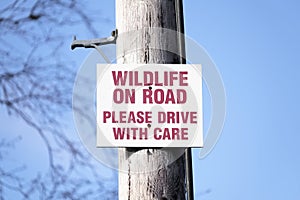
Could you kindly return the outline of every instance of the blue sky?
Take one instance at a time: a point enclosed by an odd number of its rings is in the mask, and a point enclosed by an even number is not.
[[[218,67],[223,79],[227,97],[227,115],[222,135],[213,152],[203,160],[197,159],[198,150],[194,150],[194,173],[196,194],[199,194],[207,189],[211,189],[211,193],[203,195],[201,199],[299,199],[300,195],[300,162],[300,158],[298,154],[299,137],[299,92],[298,88],[300,75],[299,66],[300,45],[299,2],[294,1],[185,1],[185,33],[204,46]]]
[[[299,153],[300,135],[299,130],[300,96],[298,87],[300,83],[300,2],[293,0],[282,1],[276,0],[228,1],[198,1],[184,0],[185,33],[205,48],[217,66],[223,79],[227,99],[226,106],[226,119],[221,137],[214,149],[205,159],[199,159],[199,149],[193,149],[194,175],[196,199],[211,200],[233,199],[240,200],[267,199],[278,200],[286,199],[295,200],[300,198],[300,158]],[[110,23],[99,23],[99,37],[107,37],[115,27],[115,10],[114,1],[105,0],[97,3],[101,10],[99,14],[107,18]],[[89,50],[78,50],[71,53],[68,49],[66,54],[70,54],[74,58],[78,57],[78,63],[82,62]],[[2,113],[6,111],[1,110],[1,125],[9,121]],[[77,31],[80,40],[87,37],[83,31]],[[2,131],[12,131],[16,128],[9,129],[5,127]],[[204,113],[204,117],[210,117],[210,113]],[[13,119],[16,124],[17,119]]]

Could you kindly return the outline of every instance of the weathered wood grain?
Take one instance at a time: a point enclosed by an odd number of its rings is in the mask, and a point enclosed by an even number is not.
[[[171,49],[179,51],[178,42],[178,37],[175,35],[169,35],[147,29],[149,27],[157,27],[177,30],[176,13],[176,9],[175,0],[116,0],[116,27],[120,36],[117,40],[117,62],[129,64],[132,63],[179,63],[180,58],[177,54],[162,50],[161,49]],[[184,156],[180,156],[184,149],[175,148],[165,149],[141,149],[143,150],[131,149],[130,153],[128,149],[122,148],[119,151],[119,200],[181,200],[185,199],[185,164]],[[141,31],[128,34],[124,33],[137,30]]]

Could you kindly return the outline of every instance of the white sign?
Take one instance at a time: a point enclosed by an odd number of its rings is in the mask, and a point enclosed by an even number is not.
[[[110,65],[102,64],[97,64],[97,147],[203,147],[203,141],[202,97],[202,86],[201,65],[185,64],[187,65],[171,64],[114,64]]]

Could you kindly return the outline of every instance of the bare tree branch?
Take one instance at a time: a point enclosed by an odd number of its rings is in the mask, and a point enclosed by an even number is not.
[[[16,168],[10,169],[1,164],[6,162],[5,151],[18,147],[14,146],[21,138],[9,142],[5,138],[0,140],[0,199],[5,199],[8,191],[12,191],[17,194],[23,199],[116,199],[116,188],[112,187],[113,183],[103,179],[98,169],[98,165],[82,147],[80,143],[68,135],[64,128],[63,117],[66,113],[71,111],[72,91],[75,75],[74,62],[64,56],[62,52],[67,40],[72,34],[65,30],[72,30],[78,26],[83,27],[93,36],[97,35],[93,19],[89,18],[88,10],[82,9],[88,1],[66,0],[15,0],[0,8],[0,44],[0,57],[0,107],[4,107],[8,115],[13,115],[18,117],[35,130],[37,137],[41,138],[47,150],[47,156],[49,164],[49,170],[43,173],[38,173],[31,179],[22,178],[22,173],[27,167],[16,162]],[[26,137],[26,133],[21,136]]]

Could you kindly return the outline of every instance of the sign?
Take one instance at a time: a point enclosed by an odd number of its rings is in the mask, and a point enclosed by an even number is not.
[[[171,64],[113,64],[109,65],[103,64],[97,64],[97,71],[97,147],[203,147],[203,141],[202,97],[202,86],[201,65],[185,64],[187,65]]]

